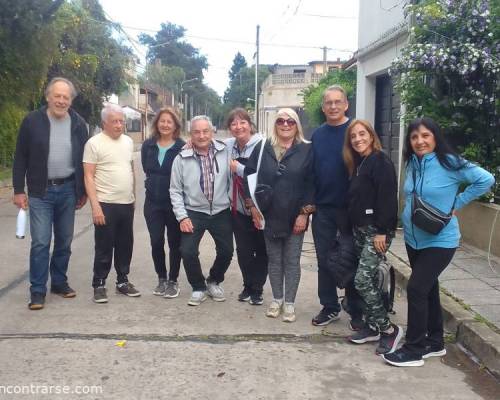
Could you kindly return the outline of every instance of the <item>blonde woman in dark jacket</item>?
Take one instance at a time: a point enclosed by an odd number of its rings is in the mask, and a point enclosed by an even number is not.
[[[267,201],[256,199],[265,219],[264,235],[268,258],[268,273],[273,295],[273,299],[266,313],[268,317],[277,318],[283,311],[283,321],[292,322],[296,321],[295,308],[295,299],[300,280],[300,258],[305,230],[308,225],[308,216],[314,209],[312,204],[314,196],[312,169],[312,147],[304,138],[298,115],[291,109],[285,108],[278,111],[271,139],[266,141],[258,174],[257,183],[268,188]],[[261,144],[258,144],[250,157],[245,170],[246,176],[256,171]],[[254,224],[258,228],[262,228],[262,216],[254,205],[249,204]]]

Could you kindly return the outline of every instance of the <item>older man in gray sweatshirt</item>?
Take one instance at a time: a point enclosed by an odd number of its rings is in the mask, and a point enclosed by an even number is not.
[[[224,143],[213,139],[214,129],[209,118],[205,116],[196,116],[191,121],[191,135],[192,147],[181,151],[173,162],[170,189],[170,195],[174,213],[179,222],[182,234],[181,245],[181,253],[187,277],[193,291],[188,304],[195,307],[207,299],[207,293],[214,301],[225,301],[224,292],[221,285],[232,258],[233,250],[232,227],[230,209],[230,187],[229,152]],[[206,280],[203,274],[199,258],[199,245],[205,231],[209,232],[216,244],[216,257]]]

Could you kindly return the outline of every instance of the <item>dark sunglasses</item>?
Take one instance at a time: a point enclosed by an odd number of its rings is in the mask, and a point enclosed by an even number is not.
[[[285,125],[285,123],[289,126],[294,126],[296,125],[296,121],[292,119],[289,119],[279,118],[276,120],[276,124],[280,126],[281,126]]]

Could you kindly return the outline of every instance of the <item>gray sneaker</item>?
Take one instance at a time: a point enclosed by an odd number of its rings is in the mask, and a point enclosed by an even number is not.
[[[209,296],[215,301],[220,302],[225,301],[224,291],[222,287],[214,282],[207,282],[207,291]]]
[[[164,296],[166,291],[167,284],[167,280],[168,279],[160,278],[156,287],[153,291],[153,294],[159,296]]]
[[[135,288],[133,284],[129,282],[124,282],[126,283],[117,284],[116,287],[116,293],[125,295],[129,297],[137,297],[141,296],[141,293]]]
[[[178,282],[169,280],[166,285],[166,287],[164,297],[167,298],[175,298],[179,296],[180,292],[179,286]]]
[[[199,305],[207,299],[207,296],[205,291],[194,291],[193,290],[192,295],[188,302],[188,305],[193,306],[197,306]]]
[[[106,288],[102,286],[99,287],[95,288],[94,289],[94,294],[93,301],[96,303],[107,303],[108,301],[107,293],[106,292]]]

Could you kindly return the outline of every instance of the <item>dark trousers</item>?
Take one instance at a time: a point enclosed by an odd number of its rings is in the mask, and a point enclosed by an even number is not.
[[[326,206],[318,206],[312,220],[312,230],[315,246],[318,264],[318,294],[321,305],[331,311],[340,312],[340,307],[337,292],[337,283],[333,275],[329,269],[327,261],[328,253],[332,245],[332,241],[337,237],[338,232],[347,235],[352,235],[352,230],[346,209],[337,208]],[[349,305],[349,313],[353,319],[360,319],[362,315],[361,298],[354,286],[354,281],[345,288],[345,296]]]
[[[160,279],[167,279],[166,257],[164,248],[165,244],[165,229],[166,227],[169,252],[169,281],[177,281],[179,274],[181,259],[180,247],[181,239],[181,234],[178,222],[168,201],[166,204],[157,204],[146,198],[144,206],[144,214],[150,237],[152,256],[156,273]]]
[[[188,215],[191,220],[194,227],[194,233],[181,233],[181,253],[185,270],[188,280],[194,291],[202,291],[206,290],[206,283],[202,270],[199,257],[199,244],[206,230],[207,230],[215,242],[216,250],[216,257],[209,273],[207,281],[211,282],[220,283],[224,281],[224,275],[230,264],[233,253],[233,245],[231,215],[229,209],[214,215],[210,215],[194,211],[188,210]]]
[[[232,215],[233,228],[236,245],[236,250],[239,266],[242,274],[244,287],[252,294],[262,295],[264,285],[266,281],[268,269],[268,261],[263,231],[259,230],[255,228],[251,217],[237,212]]]
[[[127,275],[129,273],[133,247],[133,230],[134,204],[120,204],[100,203],[102,209],[105,217],[105,225],[99,226],[95,225],[95,245],[94,274],[92,284],[94,288],[104,285],[111,268],[111,264],[114,257],[114,265],[117,275],[117,284],[123,283],[128,281]]]
[[[455,248],[443,248],[435,247],[416,250],[406,244],[406,247],[412,271],[407,287],[408,311],[408,323],[405,348],[414,354],[423,354],[427,345],[440,348],[444,345],[442,308],[441,310],[438,278],[441,273],[450,263],[456,250]]]

